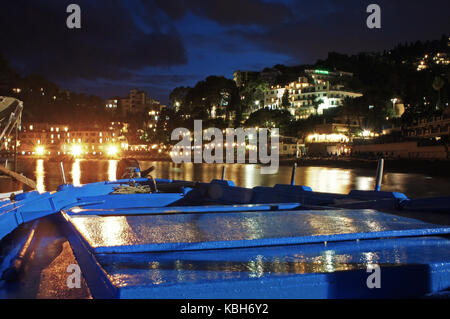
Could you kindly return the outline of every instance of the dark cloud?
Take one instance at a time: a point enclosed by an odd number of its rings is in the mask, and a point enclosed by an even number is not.
[[[401,42],[434,39],[450,31],[449,0],[279,0],[42,0],[15,0],[2,3],[0,14],[0,50],[22,73],[38,73],[66,87],[101,95],[105,97],[116,95],[133,87],[147,89],[157,96],[162,96],[178,85],[192,85],[209,74],[232,76],[233,68],[246,69],[262,68],[279,63],[301,64],[314,62],[331,51],[350,53],[388,49]],[[69,30],[66,26],[66,6],[73,2],[79,4],[82,10],[82,30]],[[366,26],[366,6],[371,3],[380,4],[382,11],[382,30],[369,30]]]
[[[292,13],[288,6],[282,3],[276,3],[258,0],[189,0],[185,1],[179,0],[170,1],[164,0],[155,0],[156,5],[161,9],[170,17],[174,19],[181,19],[189,11],[199,16],[208,18],[222,25],[249,25],[253,24],[260,25],[266,25],[277,24],[292,18]]]
[[[41,73],[55,80],[63,80],[73,78],[93,79],[98,77],[116,79],[131,76],[135,71],[148,66],[169,66],[187,63],[184,45],[177,31],[170,25],[165,25],[151,32],[146,32],[135,23],[125,3],[118,0],[98,1],[82,0],[75,2],[81,6],[82,20],[82,29],[70,29],[66,28],[66,6],[74,1],[56,0],[37,1],[22,0],[3,2],[0,20],[0,35],[1,51],[25,72]]]
[[[167,14],[169,18],[176,20],[182,19],[185,15],[187,11],[187,8],[186,3],[189,1],[183,0],[174,0],[170,1],[164,0],[156,0],[154,1],[157,7],[161,9]]]
[[[319,58],[324,58],[330,50],[345,53],[355,53],[365,51],[379,51],[390,48],[404,41],[428,40],[435,39],[450,31],[450,20],[447,15],[450,10],[450,4],[448,0],[430,0],[426,1],[418,0],[399,0],[395,1],[381,0],[375,2],[381,6],[381,13],[382,29],[367,29],[366,20],[369,15],[366,11],[367,6],[374,1],[332,0],[318,0],[316,1],[295,1],[291,8],[297,19],[270,26],[264,30],[255,32],[251,30],[230,30],[229,34],[238,37],[242,37],[243,41],[251,42],[260,45],[264,50],[268,50],[289,55],[295,63],[313,63]]]

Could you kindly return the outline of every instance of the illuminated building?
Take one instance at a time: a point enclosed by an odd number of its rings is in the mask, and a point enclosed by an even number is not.
[[[105,108],[114,110],[120,107],[122,117],[128,114],[137,114],[146,112],[149,109],[160,110],[161,108],[160,102],[156,100],[149,97],[145,91],[141,91],[136,89],[132,89],[126,97],[114,97],[106,100],[105,104]]]
[[[66,133],[65,129],[68,125],[60,124],[34,123],[24,123],[19,133],[19,141],[20,143],[18,149],[19,153],[23,154],[43,156],[59,151],[64,141],[64,133]]]
[[[301,141],[296,138],[286,137],[280,137],[279,142],[279,153],[280,157],[300,157],[302,153],[302,147],[305,146],[299,142]]]
[[[117,145],[121,145],[124,141],[124,137],[118,135],[118,131],[110,128],[108,129],[99,130],[91,129],[75,130],[70,132],[70,135],[65,138],[62,147],[62,152],[64,153],[71,154],[78,157],[91,154],[114,155],[118,155],[118,149],[114,152],[111,151],[113,144],[117,149]]]
[[[269,88],[269,90],[265,92],[264,101],[264,107],[267,107],[271,109],[277,109],[281,108],[281,103],[282,97],[287,87],[279,85],[274,85]]]
[[[347,79],[353,77],[353,73],[341,71],[331,71],[323,69],[308,69],[304,71],[306,75],[311,78],[315,81],[321,80],[324,81],[331,81],[329,80],[341,81],[347,78]]]
[[[330,82],[325,82],[319,81],[312,86],[305,88],[295,101],[292,102],[296,111],[297,111],[295,115],[299,118],[306,118],[315,113],[321,115],[327,109],[343,105],[343,100],[346,98],[353,98],[362,97],[361,93],[354,92],[344,89],[343,85],[331,85]],[[323,102],[318,105],[317,110],[315,103],[320,100]]]
[[[349,144],[351,141],[350,130],[357,127],[356,125],[352,125],[337,123],[331,123],[329,124],[324,124],[316,125],[313,131],[307,135],[304,142],[309,156],[320,156],[335,155],[337,156],[351,153]]]
[[[306,142],[311,143],[331,143],[342,142],[344,143],[349,142],[349,137],[341,133],[321,134],[314,133],[314,134],[307,135]]]
[[[423,58],[419,58],[415,65],[417,69],[417,71],[422,71],[428,69],[432,64],[441,65],[449,65],[450,63],[450,58],[449,58],[447,53],[441,52],[439,52],[433,55],[431,54],[425,54]]]
[[[108,99],[106,100],[105,107],[108,109],[117,109],[119,102],[120,97],[113,97],[115,98]]]
[[[409,137],[435,138],[439,138],[446,135],[450,135],[450,118],[444,115],[439,116],[435,116],[429,119],[425,118],[420,119],[411,125],[403,128],[403,135]]]
[[[331,84],[331,81],[336,82],[340,79],[349,78],[354,74],[340,71],[332,72],[325,70],[305,70],[306,76],[299,77],[297,81],[292,82],[285,86],[277,85],[271,86],[264,96],[264,106],[273,109],[281,109],[283,96],[287,90],[290,104],[287,108],[296,119],[303,118],[307,118],[313,114],[323,114],[323,110],[343,105],[343,100],[348,97],[352,98],[361,97],[361,93],[355,92],[345,89],[343,85],[337,84]],[[322,101],[321,103],[317,105],[318,101]]]
[[[450,59],[446,53],[437,53],[433,58],[434,63],[437,64],[447,65],[450,64]]]
[[[62,155],[72,155],[76,157],[82,157],[88,155],[96,155],[114,156],[119,154],[121,150],[127,150],[129,144],[123,134],[124,123],[118,122],[112,122],[110,126],[106,128],[86,127],[73,128],[64,124],[46,124],[42,123],[24,124],[19,134],[19,145],[18,150],[20,154],[25,155],[45,156]]]

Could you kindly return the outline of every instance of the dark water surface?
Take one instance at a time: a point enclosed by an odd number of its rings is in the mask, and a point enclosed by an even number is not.
[[[348,193],[351,189],[364,190],[374,189],[375,171],[357,168],[353,169],[309,166],[305,167],[301,166],[297,168],[296,184],[309,186],[315,191],[341,193]],[[401,192],[412,198],[417,197],[450,196],[450,179],[410,173],[386,173],[383,180],[382,190]],[[148,168],[152,165],[156,167],[153,177],[184,180],[205,181],[221,177],[222,165],[214,164],[177,164],[170,162],[160,162],[140,161],[142,169]],[[99,181],[116,179],[115,172],[118,160],[77,160],[72,163],[64,163],[67,182],[79,185]],[[234,181],[236,185],[245,187],[264,186],[272,186],[278,183],[290,183],[291,166],[280,166],[278,173],[271,175],[261,175],[259,165],[245,164],[227,164],[226,178]],[[42,160],[19,160],[19,171],[25,175],[36,180],[40,191],[52,191],[62,183],[59,167],[59,163]],[[0,185],[0,191],[6,191],[9,182],[4,180]]]

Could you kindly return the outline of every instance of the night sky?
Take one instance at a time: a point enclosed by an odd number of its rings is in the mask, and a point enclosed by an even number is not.
[[[32,73],[40,74],[70,90],[98,95],[104,98],[116,95],[125,95],[130,88],[144,89],[153,97],[167,104],[169,92],[176,86],[192,85],[209,75],[222,75],[231,78],[234,70],[258,70],[278,64],[292,65],[313,63],[331,51],[351,54],[363,51],[381,51],[392,47],[400,42],[437,39],[444,33],[450,33],[450,0],[373,0],[369,1],[347,0],[177,0],[101,0],[15,0],[2,2],[0,12],[0,51],[11,61],[14,68],[24,75]],[[380,4],[382,11],[382,28],[378,30],[366,28],[366,6],[371,3]],[[82,16],[82,28],[69,30],[66,26],[66,6],[71,3],[80,4]]]

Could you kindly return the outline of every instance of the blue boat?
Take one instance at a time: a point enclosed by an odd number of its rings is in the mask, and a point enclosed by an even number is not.
[[[0,202],[1,274],[0,297],[7,298],[23,297],[26,286],[15,283],[32,271],[40,273],[36,297],[64,298],[74,291],[85,291],[89,297],[100,298],[321,298],[436,298],[449,296],[450,280],[450,248],[448,214],[450,210],[450,197],[422,199],[411,199],[401,193],[377,191],[352,191],[347,195],[315,192],[306,186],[280,184],[270,187],[242,188],[227,180],[213,180],[209,183],[147,178],[128,178],[110,182],[98,182],[77,187],[63,183],[55,192],[39,193],[35,191],[16,195]],[[55,238],[59,238],[60,255],[53,253]],[[81,272],[82,287],[77,289],[77,277],[77,269]],[[435,218],[440,224],[426,219]]]

